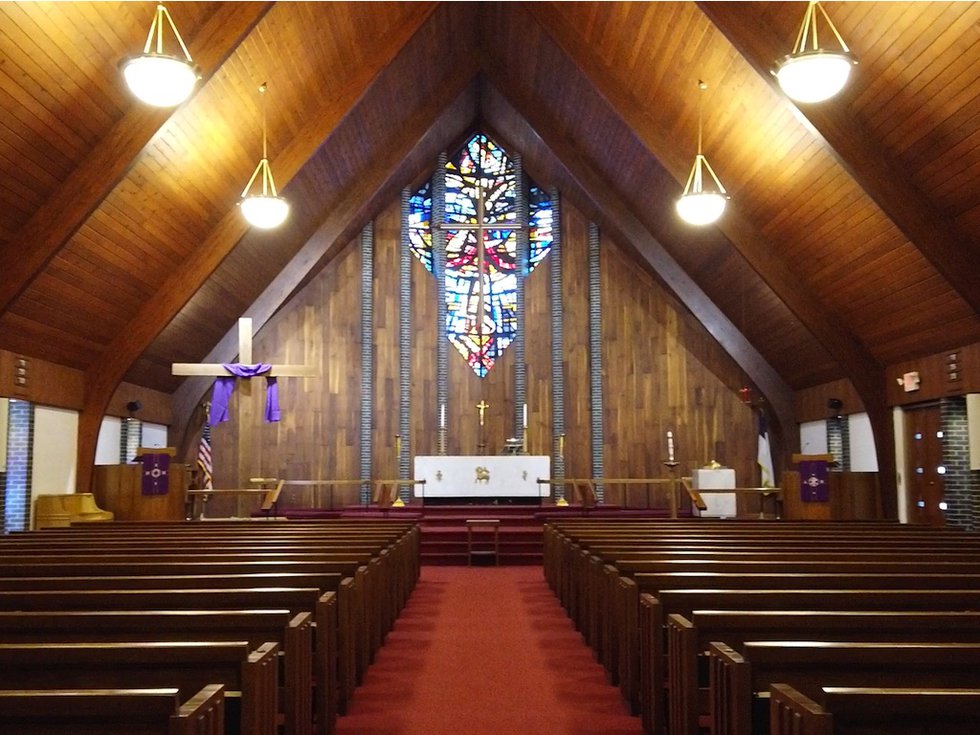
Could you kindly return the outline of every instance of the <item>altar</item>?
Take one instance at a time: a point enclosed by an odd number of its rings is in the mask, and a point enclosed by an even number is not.
[[[550,497],[550,457],[526,455],[456,456],[415,456],[413,477],[425,481],[425,485],[415,485],[414,495],[420,498],[537,498]]]

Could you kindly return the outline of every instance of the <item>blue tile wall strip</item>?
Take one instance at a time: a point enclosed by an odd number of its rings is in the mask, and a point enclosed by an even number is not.
[[[407,188],[402,190],[401,205],[401,234],[399,254],[399,398],[398,435],[400,439],[400,451],[397,458],[398,470],[398,479],[410,479],[411,437],[411,365],[412,343],[412,254],[410,244],[409,221],[409,205],[410,193]],[[403,501],[408,502],[411,496],[412,488],[405,486],[399,488],[399,494]]]
[[[433,253],[433,272],[436,278],[437,294],[436,389],[436,419],[438,423],[442,417],[442,412],[448,412],[448,343],[446,323],[447,315],[445,278],[446,256],[445,210],[446,172],[447,154],[443,151],[439,156],[436,170],[433,176],[431,228]],[[447,450],[446,443],[447,430],[437,424],[437,454],[445,455]]]
[[[553,226],[553,243],[549,258],[550,262],[550,291],[552,355],[551,353],[552,381],[552,476],[554,480],[563,480],[565,476],[564,445],[565,426],[564,361],[563,285],[562,270],[562,237],[560,199],[558,189],[554,188],[549,192],[554,213]],[[563,486],[554,485],[556,499],[564,496]]]
[[[360,477],[365,480],[372,478],[373,432],[373,395],[374,373],[373,336],[374,331],[373,318],[374,301],[373,296],[373,271],[374,249],[373,223],[369,222],[361,232],[361,376],[360,387],[361,391],[360,412]],[[369,503],[371,499],[371,485],[369,481],[361,484],[360,498],[362,503]]]
[[[588,236],[589,258],[589,322],[590,364],[591,432],[592,462],[592,476],[598,479],[604,476],[604,456],[602,355],[601,306],[600,239],[598,226],[590,222]],[[602,502],[605,492],[600,482],[596,484],[597,501]]]

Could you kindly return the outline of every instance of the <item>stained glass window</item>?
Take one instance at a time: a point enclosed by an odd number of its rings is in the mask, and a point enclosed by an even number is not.
[[[484,134],[477,133],[448,161],[444,172],[445,180],[445,218],[441,225],[446,233],[447,253],[445,276],[448,338],[480,378],[485,376],[516,336],[518,272],[517,241],[519,229],[528,226],[530,246],[528,273],[545,257],[551,248],[554,222],[551,200],[545,192],[532,184],[527,191],[529,222],[519,222],[517,186],[523,185],[523,176],[505,150]],[[409,199],[409,226],[412,251],[428,270],[432,272],[432,185],[427,182]]]

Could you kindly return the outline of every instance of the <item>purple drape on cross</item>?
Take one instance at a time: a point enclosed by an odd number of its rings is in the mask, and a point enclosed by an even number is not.
[[[808,460],[799,462],[799,470],[801,486],[801,501],[806,502],[827,502],[829,498],[829,472],[827,462],[822,460]]]
[[[213,425],[229,420],[228,409],[228,403],[233,392],[237,377],[250,378],[270,372],[272,368],[271,364],[259,363],[254,365],[234,364],[222,364],[222,367],[230,372],[233,376],[222,376],[216,378],[213,390],[209,419],[209,423]],[[265,416],[266,422],[278,422],[280,418],[277,381],[276,377],[268,376],[267,381]]]

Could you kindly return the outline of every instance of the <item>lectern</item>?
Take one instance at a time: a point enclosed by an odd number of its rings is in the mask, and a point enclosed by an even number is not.
[[[783,484],[783,516],[791,520],[828,520],[832,519],[830,488],[830,464],[836,460],[832,454],[816,454],[810,455],[794,454],[791,461],[797,466],[797,470],[784,473]]]
[[[159,474],[159,465],[144,467],[142,460],[131,464],[96,466],[94,477],[94,495],[99,506],[114,513],[116,520],[183,520],[185,516],[185,505],[188,476],[185,465],[171,462],[166,470],[166,482],[144,482],[145,469],[152,474]],[[172,458],[177,451],[173,448],[140,448],[137,452],[137,458],[149,454],[165,454]]]

